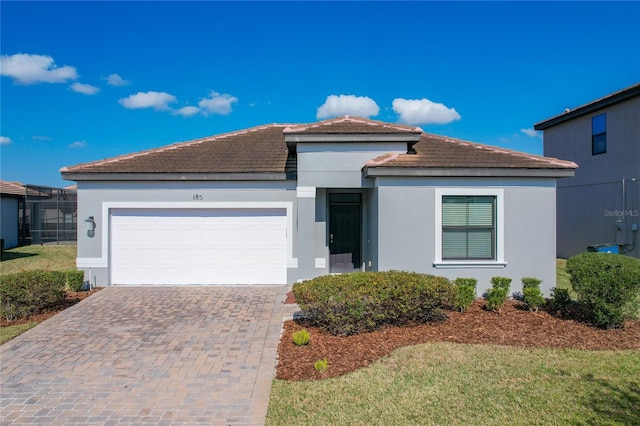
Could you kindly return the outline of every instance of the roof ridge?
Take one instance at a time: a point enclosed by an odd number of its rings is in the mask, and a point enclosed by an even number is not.
[[[450,142],[473,147],[477,149],[483,149],[494,152],[501,153],[517,157],[543,161],[560,166],[567,166],[577,168],[578,166],[574,161],[563,160],[553,157],[548,157],[509,149],[475,142],[468,141],[456,138],[425,133],[424,136],[434,136],[446,142]]]
[[[316,122],[296,125],[286,127],[283,131],[285,133],[289,133],[300,132],[333,124],[347,122],[352,122],[374,126],[375,125],[398,130],[407,131],[424,132],[420,127],[414,127],[407,125],[390,123],[358,116],[345,115]]]
[[[205,137],[181,142],[177,142],[159,147],[141,151],[108,158],[91,162],[77,164],[70,167],[73,168],[83,167],[89,165],[96,166],[113,163],[120,161],[147,155],[154,153],[164,152],[170,150],[191,146],[238,135],[244,134],[269,128],[273,128],[289,126],[288,124],[271,123],[271,124],[260,125],[245,129],[237,130]],[[61,172],[65,172],[70,169],[67,165],[59,170]]]

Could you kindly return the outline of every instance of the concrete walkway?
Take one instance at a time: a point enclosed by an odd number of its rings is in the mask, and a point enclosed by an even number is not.
[[[295,305],[284,305],[287,286],[191,287],[111,287],[105,289],[0,347],[1,424],[105,424],[155,424],[264,425],[277,354],[282,318],[291,315]]]

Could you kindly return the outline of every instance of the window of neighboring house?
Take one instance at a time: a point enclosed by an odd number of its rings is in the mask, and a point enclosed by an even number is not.
[[[592,117],[592,155],[606,153],[606,114],[602,114],[597,116]]]
[[[443,195],[442,200],[442,260],[496,260],[496,196],[481,196]]]

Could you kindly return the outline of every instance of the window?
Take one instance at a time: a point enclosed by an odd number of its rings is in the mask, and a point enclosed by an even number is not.
[[[496,260],[496,196],[460,196],[444,195],[442,199],[442,260]]]
[[[606,153],[606,114],[602,114],[597,116],[592,117],[592,155]]]

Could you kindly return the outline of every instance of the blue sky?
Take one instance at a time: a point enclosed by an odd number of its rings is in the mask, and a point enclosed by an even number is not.
[[[299,123],[349,113],[386,121],[417,124],[426,131],[538,154],[542,154],[542,136],[532,131],[532,124],[640,81],[640,2],[349,2],[74,2],[1,2],[0,127],[1,179],[61,187],[74,183],[60,179],[61,167],[268,123]]]

